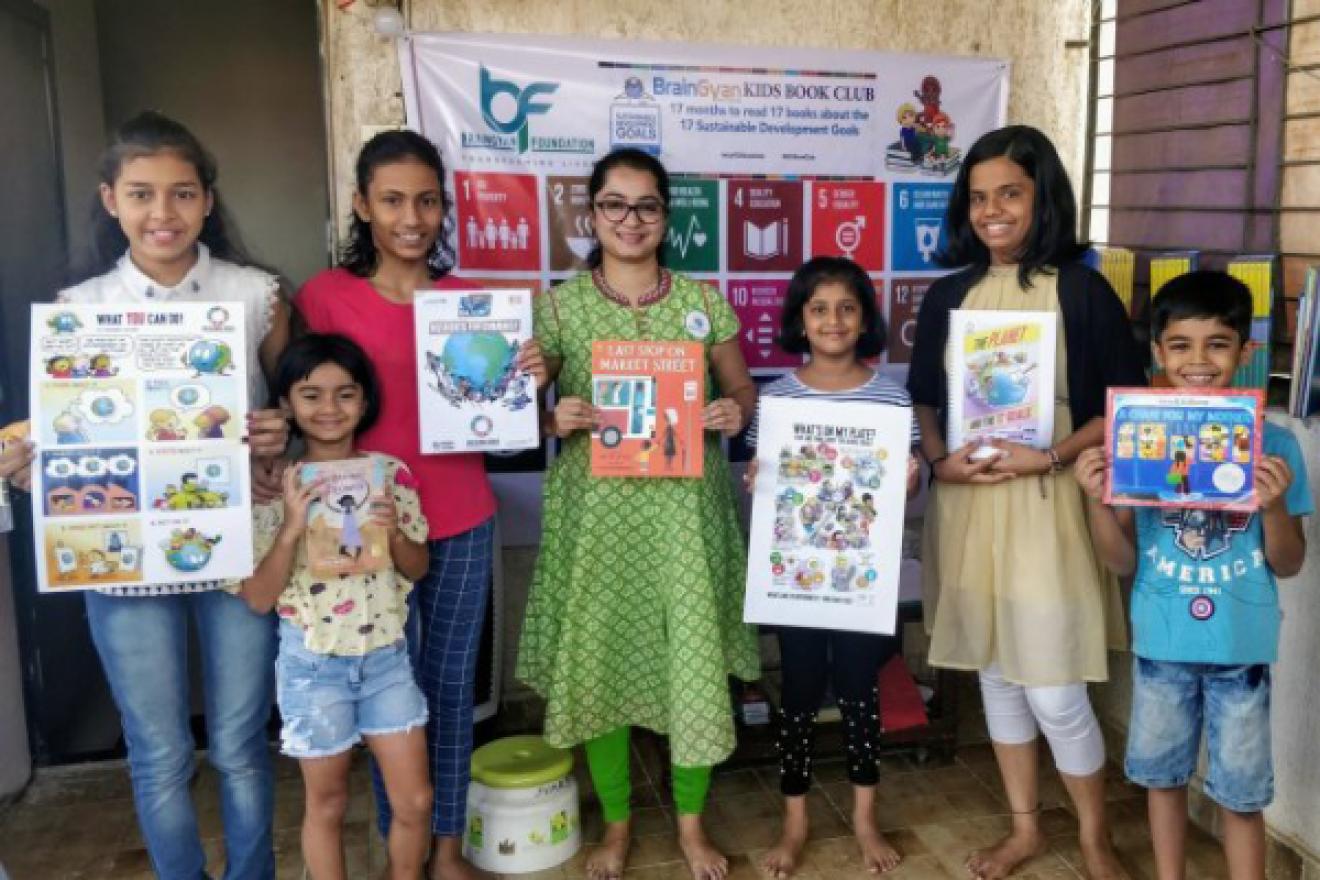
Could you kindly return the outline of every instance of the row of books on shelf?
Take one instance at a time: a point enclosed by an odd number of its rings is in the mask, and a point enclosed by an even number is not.
[[[1297,312],[1297,331],[1294,344],[1290,391],[1288,406],[1291,416],[1304,419],[1320,410],[1320,356],[1317,351],[1320,347],[1320,323],[1317,319],[1317,312],[1320,308],[1320,293],[1318,289],[1318,268],[1312,265],[1307,271],[1304,285]]]
[[[1314,314],[1320,307],[1316,294],[1316,269],[1308,270],[1305,289],[1298,309],[1292,369],[1289,374],[1271,373],[1274,309],[1278,287],[1278,256],[1271,254],[1240,255],[1227,262],[1226,271],[1243,282],[1251,291],[1253,303],[1251,334],[1252,349],[1249,361],[1240,368],[1234,383],[1237,387],[1268,389],[1272,378],[1289,384],[1289,413],[1300,418],[1320,411],[1320,385],[1316,373],[1320,366],[1316,351],[1320,325]],[[1133,251],[1119,246],[1097,249],[1090,262],[1111,284],[1128,310],[1132,313],[1137,259]],[[1152,297],[1170,280],[1198,268],[1200,254],[1194,250],[1154,254],[1149,261],[1149,289]]]

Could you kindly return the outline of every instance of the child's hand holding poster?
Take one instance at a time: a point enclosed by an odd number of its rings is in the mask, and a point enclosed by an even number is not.
[[[893,634],[895,628],[907,471],[911,442],[911,409],[863,403],[768,397],[761,399],[757,462],[744,618],[748,622]]]
[[[973,440],[999,439],[1039,448],[1048,447],[1052,441],[1055,373],[1056,315],[1051,312],[952,310],[948,343],[948,448],[953,451]],[[973,455],[992,454],[992,448],[987,446]]]
[[[1261,451],[1263,399],[1261,391],[1240,389],[1133,389],[1109,389],[1106,425],[1106,446],[1110,462],[1104,499],[1108,504],[1254,511],[1257,505],[1254,487],[1256,462]]]
[[[705,352],[701,342],[643,341],[597,341],[593,343],[592,371],[592,401],[601,421],[590,437],[592,474],[599,477],[701,477],[703,469],[704,428],[700,417],[705,404]]]

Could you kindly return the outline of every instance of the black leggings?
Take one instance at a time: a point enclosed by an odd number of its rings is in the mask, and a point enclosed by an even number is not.
[[[877,677],[880,667],[900,649],[898,637],[841,631],[782,626],[778,634],[782,664],[782,707],[777,745],[780,759],[781,791],[788,796],[804,795],[810,788],[811,758],[815,735],[815,719],[825,693],[827,682],[832,683],[844,727],[848,781],[856,785],[873,785],[877,782],[876,743],[879,731]]]

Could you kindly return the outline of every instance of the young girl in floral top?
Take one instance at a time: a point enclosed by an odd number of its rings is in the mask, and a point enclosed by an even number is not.
[[[429,817],[432,802],[425,745],[426,703],[414,679],[403,636],[409,591],[428,568],[427,529],[411,471],[395,457],[357,452],[355,438],[375,421],[380,409],[377,382],[364,352],[345,336],[312,334],[290,345],[280,360],[271,390],[305,442],[304,464],[372,457],[382,471],[385,491],[370,498],[357,526],[387,535],[392,567],[383,571],[319,577],[309,568],[306,536],[309,505],[322,496],[323,478],[304,479],[302,466],[287,468],[282,498],[254,507],[254,538],[259,566],[242,587],[242,596],[260,613],[276,608],[281,621],[277,674],[278,701],[283,719],[282,751],[299,760],[307,793],[301,845],[310,875],[317,878],[345,877],[342,830],[347,804],[351,748],[364,739],[381,768],[394,818],[388,840],[390,877],[413,878],[419,876],[430,840]]]

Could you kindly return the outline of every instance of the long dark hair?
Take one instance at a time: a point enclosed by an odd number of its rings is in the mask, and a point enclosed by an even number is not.
[[[176,120],[154,111],[145,111],[124,122],[100,158],[98,173],[100,183],[112,188],[121,174],[124,164],[135,159],[167,152],[174,154],[194,167],[205,192],[211,195],[214,205],[205,220],[197,240],[206,245],[213,256],[243,266],[253,265],[216,188],[218,170],[214,159],[193,134]],[[130,246],[117,218],[107,213],[98,191],[93,197],[89,212],[91,231],[86,252],[71,274],[71,284],[109,272]]]
[[[619,148],[598,160],[593,167],[588,186],[590,209],[594,214],[594,205],[609,173],[616,168],[622,167],[650,174],[654,178],[660,199],[665,208],[666,222],[670,203],[670,185],[669,174],[661,162],[651,154],[635,148]],[[598,240],[586,260],[589,269],[600,268],[603,254]],[[666,231],[657,253],[658,263],[664,267],[668,235]]]
[[[433,169],[439,182],[445,216],[434,247],[427,259],[428,271],[432,279],[448,274],[457,261],[451,242],[454,225],[451,200],[444,190],[445,168],[438,148],[426,137],[416,132],[402,129],[381,132],[372,137],[360,150],[355,167],[355,181],[358,194],[365,200],[374,171],[380,166],[408,161],[419,162]],[[370,224],[362,220],[355,211],[351,211],[348,237],[341,251],[340,266],[357,277],[368,277],[376,270],[379,258],[372,236]]]
[[[1052,142],[1035,127],[1016,124],[990,132],[978,139],[967,152],[955,182],[946,215],[947,245],[935,256],[939,264],[951,268],[969,266],[973,269],[973,282],[985,274],[991,262],[991,255],[972,227],[970,220],[970,175],[975,166],[986,160],[1003,157],[1019,165],[1034,182],[1035,192],[1031,225],[1018,268],[1019,286],[1025,290],[1030,286],[1030,276],[1037,270],[1049,270],[1079,259],[1088,246],[1077,238],[1077,209],[1073,190],[1066,171]]]

